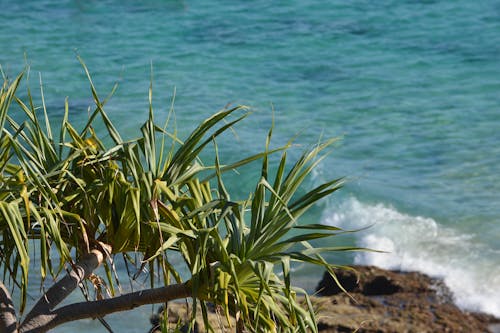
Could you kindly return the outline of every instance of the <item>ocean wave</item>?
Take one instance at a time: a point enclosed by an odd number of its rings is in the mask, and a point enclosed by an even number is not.
[[[500,316],[500,267],[497,263],[500,256],[498,252],[479,242],[473,235],[461,233],[450,226],[441,225],[432,218],[408,215],[398,211],[392,207],[382,204],[365,204],[354,198],[350,198],[334,209],[327,210],[324,215],[323,223],[350,229],[371,226],[367,229],[356,233],[357,245],[387,252],[383,253],[371,252],[361,252],[355,256],[355,264],[374,265],[382,268],[409,271],[419,271],[435,277],[441,277],[452,292],[457,305],[466,310],[479,311]]]

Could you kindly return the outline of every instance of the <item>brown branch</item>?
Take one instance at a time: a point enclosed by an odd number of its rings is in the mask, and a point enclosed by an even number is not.
[[[0,280],[0,333],[17,333],[18,329],[16,313],[12,300],[11,296],[5,285]]]
[[[93,301],[89,301],[71,304],[52,311],[48,314],[43,314],[33,319],[28,323],[22,324],[19,330],[22,333],[41,333],[67,322],[89,318],[93,318],[102,317],[108,314],[123,311],[130,310],[143,305],[167,302],[176,299],[186,298],[191,296],[191,292],[189,286],[189,282],[172,285],[163,287],[139,291],[108,299]]]
[[[93,249],[90,253],[86,254],[73,268],[68,274],[48,289],[45,293],[33,307],[24,320],[21,326],[30,325],[29,322],[42,315],[48,315],[52,309],[59,304],[74,291],[83,280],[89,277],[96,268],[101,264],[104,259],[104,255],[101,250]]]

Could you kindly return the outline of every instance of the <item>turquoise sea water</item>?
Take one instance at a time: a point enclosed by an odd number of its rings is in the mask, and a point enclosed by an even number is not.
[[[348,186],[305,218],[350,228],[375,226],[344,241],[389,251],[385,254],[359,254],[348,257],[328,257],[332,261],[376,264],[382,267],[422,271],[446,279],[460,307],[500,314],[500,6],[497,1],[337,1],[221,1],[217,3],[186,1],[64,1],[46,0],[17,2],[0,0],[0,63],[7,74],[14,76],[23,68],[25,54],[31,66],[30,88],[38,86],[38,72],[42,73],[47,106],[54,122],[61,118],[65,96],[69,97],[72,120],[83,123],[91,100],[87,82],[75,55],[81,55],[93,74],[94,81],[104,96],[117,81],[119,87],[107,110],[120,129],[132,138],[147,114],[147,92],[153,63],[155,103],[159,117],[166,114],[172,93],[176,89],[176,120],[181,133],[186,133],[199,121],[229,103],[250,105],[256,112],[237,130],[237,137],[229,137],[220,144],[226,158],[261,150],[275,108],[277,145],[300,132],[297,143],[312,144],[320,137],[343,136],[341,144],[323,163],[309,184],[340,176],[349,176]],[[132,313],[112,316],[110,323],[118,332],[143,332],[151,309],[142,308]],[[320,273],[298,267],[296,281],[313,290]],[[68,328],[104,332],[98,323],[80,322]],[[237,181],[251,189],[252,179],[242,173]]]

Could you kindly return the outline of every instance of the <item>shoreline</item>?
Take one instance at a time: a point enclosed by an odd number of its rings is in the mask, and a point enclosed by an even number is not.
[[[454,303],[452,293],[441,279],[431,277],[421,272],[405,272],[382,269],[374,266],[350,266],[357,271],[336,270],[338,280],[352,297],[342,292],[329,274],[325,273],[322,279],[316,288],[318,295],[315,299],[319,305],[318,326],[321,332],[402,332],[406,331],[425,332],[488,332],[495,333],[500,332],[500,318],[485,313],[462,310]]]
[[[451,292],[441,279],[431,277],[419,272],[407,272],[387,270],[372,266],[354,266],[356,272],[349,270],[337,270],[336,274],[339,281],[348,293],[342,291],[328,273],[324,273],[316,288],[316,294],[310,298],[317,309],[317,320],[319,332],[327,333],[348,332],[368,333],[423,332],[473,332],[500,333],[500,318],[485,313],[465,311],[454,304]],[[173,324],[184,321],[187,317],[186,303],[168,303],[168,319]],[[209,313],[209,319],[215,328],[226,322],[223,329],[215,331],[220,332],[231,328],[226,321],[215,313]],[[201,317],[197,320],[200,332],[204,331]],[[154,315],[151,321],[158,322],[158,315]],[[153,328],[148,332],[158,332]],[[230,318],[233,326],[234,318]]]

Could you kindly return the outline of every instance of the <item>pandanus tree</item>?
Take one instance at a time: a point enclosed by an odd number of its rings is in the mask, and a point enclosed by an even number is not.
[[[302,195],[298,191],[304,180],[321,159],[321,153],[335,141],[327,140],[308,149],[294,163],[288,164],[286,152],[290,145],[270,149],[271,129],[262,152],[226,165],[220,162],[215,139],[249,114],[244,107],[224,109],[205,120],[183,141],[168,124],[161,126],[154,122],[151,86],[149,92],[149,116],[142,127],[140,138],[124,141],[104,110],[107,99],[101,99],[82,60],[95,104],[83,129],[76,129],[68,119],[69,109],[67,100],[62,120],[55,133],[42,97],[41,107],[36,107],[28,88],[26,101],[17,97],[16,92],[25,72],[10,82],[4,78],[0,100],[0,261],[3,277],[0,287],[0,332],[44,332],[69,321],[87,318],[101,318],[110,313],[129,310],[138,306],[186,298],[192,300],[192,326],[197,312],[201,310],[207,330],[213,331],[207,316],[209,304],[215,304],[227,318],[235,316],[237,332],[317,332],[314,309],[306,291],[291,285],[291,263],[300,262],[323,266],[333,274],[333,266],[320,257],[322,252],[352,250],[344,247],[315,248],[308,241],[343,233],[340,229],[318,224],[302,225],[296,220],[319,200],[340,188],[343,180],[337,179],[322,184]],[[245,200],[233,201],[223,181],[225,172],[253,162],[262,164],[261,172],[253,193]],[[138,271],[146,267],[151,277],[149,288],[122,293],[117,290],[113,261],[118,255]],[[78,286],[99,285],[104,280],[110,293],[96,293],[95,299],[60,305]],[[27,287],[32,274],[44,281],[49,277],[54,282],[30,309],[26,311]],[[174,251],[181,257],[190,276],[184,279],[169,257]],[[214,151],[213,163],[202,162],[200,156],[209,145]],[[14,306],[10,290],[16,290],[20,299],[18,308]],[[280,154],[274,168],[269,168],[271,154]],[[29,266],[34,254],[38,260],[37,268]],[[10,115],[13,105],[21,117]],[[105,130],[95,131],[97,122]]]

